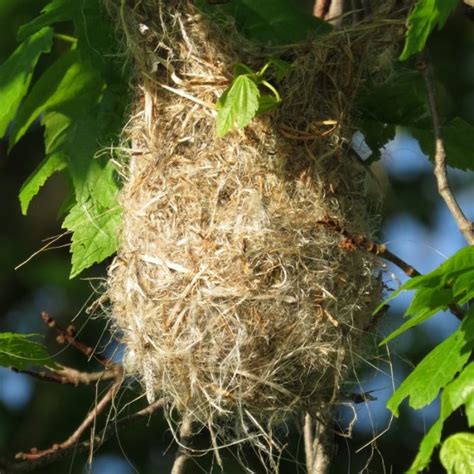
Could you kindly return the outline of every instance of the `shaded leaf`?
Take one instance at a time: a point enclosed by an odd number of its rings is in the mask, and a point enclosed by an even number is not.
[[[219,99],[217,104],[218,110],[216,123],[218,135],[222,137],[231,130],[242,128],[248,125],[255,116],[258,110],[260,93],[258,87],[252,79],[247,75],[239,75],[233,82],[229,89],[226,90]]]
[[[284,60],[277,58],[273,58],[269,60],[270,69],[273,73],[273,76],[276,82],[280,82],[287,76],[291,69],[292,65],[288,62]]]
[[[122,55],[116,54],[119,50],[115,28],[106,9],[104,3],[96,0],[82,0],[79,2],[72,2],[74,6],[74,10],[72,18],[74,23],[75,33],[78,39],[78,43],[77,48],[82,62],[91,66],[101,77],[109,87],[117,84],[122,86],[121,105],[126,105],[127,94],[123,92],[128,90],[127,74],[129,73],[129,66],[128,61],[124,61]]]
[[[211,16],[221,16],[225,14],[234,18],[237,27],[243,35],[252,40],[268,44],[278,45],[304,41],[310,36],[317,37],[332,31],[332,26],[316,17],[295,7],[290,0],[234,0],[226,5],[218,6],[209,6],[202,0],[197,2],[198,6]]]
[[[16,333],[4,332],[0,334],[0,366],[7,367],[14,367],[24,371],[30,364],[43,365],[51,367],[56,367],[48,353],[45,347],[41,344],[31,340],[38,335],[32,334],[22,334]]]
[[[44,28],[23,42],[13,53],[0,67],[0,94],[1,98],[0,107],[0,138],[4,136],[8,125],[15,115],[18,107],[21,101],[27,92],[32,78],[35,67],[41,54],[49,52],[51,48],[53,37],[53,31],[49,28]]]
[[[42,75],[34,85],[27,97],[18,110],[13,128],[11,132],[9,144],[10,148],[17,143],[41,113],[55,108],[79,97],[86,101],[91,96],[98,98],[103,85],[93,70],[79,63],[76,50],[72,50],[62,56],[48,69]]]
[[[434,450],[439,444],[441,439],[443,426],[443,420],[440,418],[433,424],[428,432],[425,436],[420,444],[418,452],[412,464],[406,474],[416,473],[425,469],[429,463]]]
[[[453,294],[456,298],[458,300],[458,304],[464,304],[474,298],[474,270],[463,272],[458,278],[457,278],[453,285]]]
[[[64,155],[57,152],[56,154],[48,155],[40,164],[25,182],[20,189],[19,197],[20,201],[22,214],[26,215],[30,203],[33,197],[37,194],[39,190],[44,184],[48,178],[56,172],[61,171],[66,167],[66,161]]]
[[[18,40],[20,41],[44,27],[52,25],[58,22],[68,21],[71,17],[73,4],[75,3],[68,0],[53,0],[43,8],[40,15],[19,28],[17,35]]]
[[[443,126],[441,131],[445,147],[447,162],[449,166],[465,170],[474,170],[474,126],[462,119],[457,117],[448,122]],[[422,129],[414,127],[409,129],[413,136],[419,141],[422,151],[426,154],[433,160],[435,153],[435,140],[434,135],[431,129]]]
[[[458,0],[418,0],[414,8],[408,18],[408,29],[404,48],[400,56],[399,60],[405,60],[414,54],[423,50],[430,34],[435,27],[442,28],[451,12],[458,6]]]
[[[431,127],[426,99],[425,85],[422,78],[418,72],[403,68],[394,72],[388,80],[381,84],[374,84],[369,81],[366,86],[362,88],[357,97],[357,107],[359,111],[362,123],[368,119],[383,124],[394,125],[413,126],[422,124]]]
[[[259,102],[258,106],[257,115],[259,115],[270,111],[276,108],[280,103],[281,102],[276,99],[276,97],[269,95],[261,95],[259,98]]]
[[[64,156],[68,167],[68,171],[73,183],[77,202],[85,202],[91,198],[101,206],[107,206],[110,201],[110,192],[106,188],[105,182],[113,187],[112,193],[116,194],[117,186],[115,182],[104,179],[104,169],[106,165],[106,160],[95,159],[94,154],[98,147],[98,133],[101,129],[97,123],[97,113],[94,107],[84,111],[76,106],[67,107],[60,111],[51,112],[45,115],[42,122],[50,134],[54,136],[54,145],[51,149],[51,153],[59,153]]]
[[[381,158],[380,150],[391,140],[395,138],[396,130],[396,126],[392,124],[387,124],[373,120],[367,119],[358,123],[358,127],[364,136],[364,140],[367,145],[372,151],[372,153],[367,160],[364,160],[367,165],[371,164]]]

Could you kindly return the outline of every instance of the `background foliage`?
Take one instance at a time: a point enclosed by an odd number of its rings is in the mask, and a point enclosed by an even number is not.
[[[109,154],[99,153],[117,142],[128,104],[130,70],[125,57],[119,54],[113,28],[96,0],[36,2],[11,2],[0,4],[2,27],[0,78],[0,135],[3,139],[2,169],[7,195],[3,211],[2,261],[9,270],[31,253],[41,239],[60,232],[55,218],[58,211],[62,227],[71,234],[71,278],[114,253],[120,214],[115,198],[120,184]],[[387,343],[456,303],[466,312],[461,324],[423,358],[413,347],[406,351],[414,358],[416,366],[390,398],[387,406],[400,420],[380,444],[383,459],[398,472],[409,467],[412,473],[439,462],[450,472],[466,472],[463,467],[474,465],[473,453],[474,393],[472,353],[474,337],[474,315],[468,305],[474,294],[474,249],[465,247],[428,274],[410,280],[389,297],[393,299],[406,290],[414,293],[403,324],[384,339]],[[474,29],[455,1],[419,0],[410,15],[405,46],[389,80],[380,86],[369,85],[359,93],[359,128],[372,152],[367,162],[377,161],[383,155],[384,145],[402,129],[417,139],[424,153],[433,156],[434,140],[424,84],[415,67],[415,55],[425,48],[434,66],[449,164],[461,170],[474,169],[474,108],[465,106],[466,97],[474,97],[473,72],[458,70],[464,53],[474,46]],[[69,320],[91,293],[86,283],[67,281],[68,266],[64,250],[41,255],[16,274],[4,273],[2,308],[4,333],[0,333],[0,365],[22,368],[34,361],[36,365],[53,364],[45,348],[26,332],[42,331],[31,315],[44,309],[53,309],[55,314]],[[79,423],[86,409],[83,393],[89,393],[88,403],[95,402],[90,390],[43,385],[32,392],[31,380],[4,375],[2,386],[25,391],[30,394],[18,411],[7,402],[0,412],[4,421],[0,435],[3,456],[28,447],[24,443],[47,445],[67,437],[71,427]],[[302,2],[237,0],[219,8],[200,5],[216,15],[226,12],[232,14],[243,33],[256,41],[288,42],[325,34],[331,27],[305,13]],[[128,472],[125,464],[100,463],[107,452],[117,452],[122,460],[121,443],[141,473],[168,465],[172,453],[162,454],[171,439],[158,416],[153,434],[143,426],[131,436],[124,433],[102,450],[95,472]],[[266,75],[239,69],[226,97],[221,98],[219,133],[245,126],[259,110]],[[419,200],[419,191],[429,179],[427,173],[392,182],[394,196],[402,196],[398,202],[387,198],[386,217],[408,211],[430,226],[434,199]],[[413,410],[428,406],[439,397],[440,415],[422,439],[407,447],[397,435],[408,420],[405,399]],[[81,335],[95,342],[104,322],[88,319]],[[351,461],[342,456],[335,465],[335,470],[364,463],[367,455],[354,455]],[[61,360],[80,367],[84,363],[69,351],[60,355]],[[51,182],[30,209],[31,202],[49,178]],[[83,464],[80,459],[72,460],[72,470],[80,472]],[[30,214],[29,221],[19,220],[19,211]],[[273,105],[281,99],[268,89]],[[131,400],[135,395],[132,389],[123,396]],[[432,453],[441,445],[438,462]],[[19,188],[19,205],[12,201]],[[88,275],[101,274],[100,267]],[[295,467],[291,461],[284,472]],[[462,406],[466,417],[458,416]],[[357,435],[350,445],[357,445]]]

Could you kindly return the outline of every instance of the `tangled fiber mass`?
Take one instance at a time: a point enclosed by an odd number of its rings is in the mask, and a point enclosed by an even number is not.
[[[168,416],[178,413],[222,436],[225,425],[235,439],[252,438],[252,432],[271,430],[271,426],[304,411],[315,412],[324,404],[334,403],[354,351],[358,351],[373,308],[380,295],[380,286],[374,274],[376,263],[370,255],[341,249],[337,237],[319,223],[329,216],[352,232],[372,235],[377,219],[366,190],[371,178],[363,166],[347,151],[352,132],[352,103],[358,87],[368,74],[384,74],[378,52],[386,51],[401,24],[389,21],[337,31],[304,43],[277,48],[255,45],[240,35],[231,20],[210,21],[188,0],[110,2],[136,66],[136,102],[125,135],[131,145],[123,170],[125,184],[120,198],[123,215],[119,254],[110,269],[108,294],[112,302],[112,317],[126,347],[125,365],[130,375],[139,377],[149,400],[163,396],[169,401]],[[283,101],[275,111],[257,117],[249,127],[218,138],[215,129],[215,102],[232,80],[232,67],[237,61],[259,70],[270,57],[280,57],[291,63],[290,72],[278,86]]]

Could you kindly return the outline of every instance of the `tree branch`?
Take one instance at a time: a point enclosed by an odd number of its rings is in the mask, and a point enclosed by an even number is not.
[[[446,151],[442,134],[432,75],[432,71],[425,58],[418,61],[417,66],[423,77],[426,86],[435,139],[434,174],[437,180],[438,192],[445,202],[458,227],[464,236],[469,245],[474,245],[474,232],[473,223],[466,218],[453,193],[449,185],[447,174]]]
[[[401,269],[407,276],[412,277],[421,276],[420,272],[400,258],[388,250],[386,246],[382,244],[377,244],[364,236],[356,234],[352,234],[340,226],[340,224],[334,220],[327,217],[325,219],[318,221],[318,223],[343,236],[344,238],[340,245],[344,250],[353,251],[357,249],[361,249],[373,254],[393,263]],[[462,320],[464,317],[464,312],[456,303],[451,303],[448,307],[453,315]]]
[[[38,380],[62,384],[68,384],[76,386],[80,384],[89,385],[95,382],[99,382],[112,380],[116,380],[121,370],[121,365],[115,364],[110,367],[112,368],[102,371],[94,372],[90,373],[86,372],[82,372],[72,368],[60,365],[61,369],[46,371],[42,371],[22,370],[14,367],[10,368],[13,372],[28,375]]]
[[[184,417],[181,424],[180,433],[180,445],[177,451],[174,463],[172,469],[171,474],[183,474],[185,469],[186,464],[190,457],[190,443],[192,435],[192,423],[190,417]]]
[[[304,418],[304,426],[303,430],[304,436],[304,443],[305,453],[306,469],[307,473],[310,474],[312,469],[313,463],[313,454],[314,434],[314,430],[313,421],[310,413],[306,411]]]
[[[53,317],[51,317],[45,310],[41,314],[42,320],[51,328],[55,328],[57,335],[56,340],[58,344],[69,344],[85,355],[89,360],[92,356],[100,363],[105,366],[114,364],[109,359],[95,353],[93,348],[79,340],[78,339],[75,327],[71,324],[65,329],[60,326]]]
[[[122,429],[138,421],[151,416],[165,405],[165,400],[161,399],[131,415],[122,418],[112,423],[106,428],[92,441],[85,441],[69,446],[68,448],[56,451],[36,460],[13,463],[9,463],[4,461],[0,461],[0,473],[30,472],[65,458],[73,453],[78,454],[88,451],[93,448],[96,449],[101,446],[120,429]]]
[[[55,444],[50,448],[43,450],[32,449],[29,453],[20,452],[15,455],[15,459],[26,461],[34,461],[46,456],[53,454],[58,451],[70,448],[76,444],[85,431],[103,411],[111,401],[121,385],[121,380],[117,380],[111,387],[104,396],[88,414],[81,424],[67,440],[61,443]]]
[[[322,407],[322,409],[315,415],[316,422],[308,411],[305,415],[304,422],[304,440],[306,464],[306,468],[307,474],[325,474],[329,473],[330,465],[333,453],[334,445],[333,441],[334,431],[332,428],[332,424],[334,413],[334,404],[331,402]]]
[[[362,249],[393,263],[401,269],[407,276],[412,277],[421,275],[419,271],[388,250],[386,246],[382,244],[377,244],[360,234],[352,234],[345,229],[336,221],[328,217],[317,222],[322,225],[323,225],[333,231],[338,233],[344,237],[344,241],[340,244],[343,249],[351,251],[358,249]]]

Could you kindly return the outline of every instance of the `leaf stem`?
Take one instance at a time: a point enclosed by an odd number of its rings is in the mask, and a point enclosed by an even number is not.
[[[445,202],[459,229],[462,233],[469,245],[474,245],[474,232],[473,223],[467,219],[456,199],[450,187],[447,174],[447,156],[444,141],[442,135],[438,108],[435,93],[431,68],[425,58],[421,58],[418,62],[418,69],[422,75],[426,86],[435,139],[434,173],[437,182],[438,192]]]
[[[265,80],[262,80],[261,84],[266,87],[273,93],[275,97],[279,104],[281,101],[281,97],[280,95],[276,89],[272,84]]]
[[[75,37],[68,35],[57,33],[56,33],[52,36],[55,38],[72,44],[76,44],[78,40]]]

